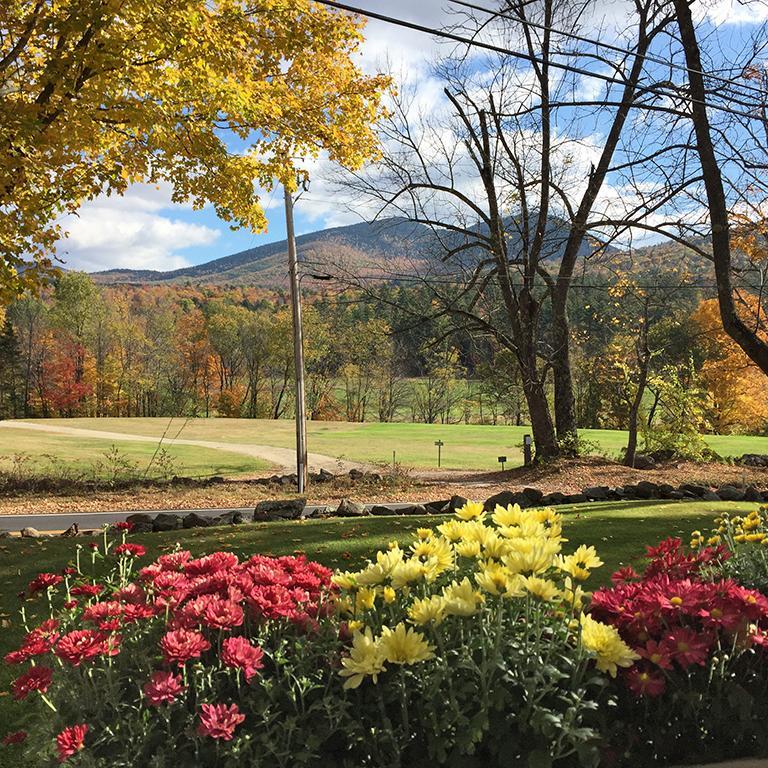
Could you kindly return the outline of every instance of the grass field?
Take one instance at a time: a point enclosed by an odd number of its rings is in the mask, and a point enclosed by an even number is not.
[[[405,542],[417,527],[439,525],[440,516],[426,517],[375,517],[358,520],[342,520],[255,524],[238,527],[209,528],[131,537],[149,548],[147,558],[154,557],[174,546],[177,541],[197,555],[225,548],[240,555],[259,553],[279,555],[301,552],[331,567],[356,568],[377,550],[396,537]],[[613,569],[642,557],[645,544],[653,544],[669,536],[680,536],[686,541],[693,529],[707,527],[712,518],[726,510],[732,513],[749,511],[756,505],[745,503],[626,502],[622,503],[597,503],[558,508],[564,515],[564,534],[569,540],[565,547],[569,551],[582,543],[595,545],[606,564],[597,571],[588,587],[595,588],[607,582]],[[17,595],[39,571],[58,572],[71,561],[76,546],[71,539],[9,539],[0,544],[0,620],[5,626],[0,631],[0,656],[19,645],[23,632],[17,617],[19,602]],[[23,727],[27,710],[13,704],[6,690],[19,669],[4,665],[0,674],[0,738],[6,733]],[[42,620],[45,607],[43,599],[25,603],[30,623]]]
[[[395,451],[397,461],[405,466],[423,469],[437,468],[436,440],[443,440],[442,467],[449,469],[490,470],[498,468],[497,456],[506,454],[509,467],[520,465],[522,461],[521,443],[525,434],[530,433],[530,427],[455,424],[381,423],[308,422],[309,451],[349,460],[390,465]],[[172,421],[168,434],[174,435],[183,427],[179,436],[186,439],[266,445],[288,448],[294,447],[294,423],[289,420],[195,419],[186,421],[180,418]],[[104,418],[100,419],[62,419],[36,420],[40,423],[100,430],[158,438],[168,429],[169,418]],[[705,438],[712,449],[724,456],[738,456],[747,452],[768,453],[768,436],[712,435]],[[626,443],[626,432],[605,430],[582,430],[582,437],[598,445],[601,453],[616,458]],[[37,436],[31,435],[27,438],[10,436],[19,452],[34,448]],[[65,438],[65,441],[80,442],[79,438]]]
[[[59,435],[13,429],[0,433],[3,439],[0,455],[0,470],[13,471],[16,453],[30,457],[19,470],[25,475],[61,477],[66,472],[68,476],[81,475],[88,478],[109,476],[112,471],[120,471],[119,463],[122,458],[141,476],[148,467],[147,477],[163,475],[162,461],[152,460],[157,448],[157,441],[138,442],[120,441]],[[218,475],[233,476],[248,474],[272,467],[268,462],[236,453],[194,446],[177,445],[165,448],[173,460],[172,473],[189,477]],[[118,456],[109,456],[113,445],[117,450]]]

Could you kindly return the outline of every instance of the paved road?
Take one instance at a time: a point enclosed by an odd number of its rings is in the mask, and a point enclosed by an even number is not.
[[[296,461],[296,454],[294,449],[246,443],[235,443],[199,440],[166,438],[162,443],[169,445],[185,445],[227,451],[265,460],[285,470],[295,471]],[[45,424],[28,421],[0,421],[0,429],[18,429],[38,431],[57,435],[120,441],[158,443],[159,437],[86,429],[55,424]],[[359,463],[341,460],[321,454],[309,452],[308,457],[309,471],[318,472],[321,468],[333,473],[347,472],[351,469],[367,469],[365,465]]]

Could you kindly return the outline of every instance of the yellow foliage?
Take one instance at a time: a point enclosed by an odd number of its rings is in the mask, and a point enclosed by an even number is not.
[[[760,431],[768,421],[768,378],[747,356],[725,331],[720,320],[718,303],[715,298],[702,302],[691,318],[701,331],[709,357],[702,366],[701,377],[710,394],[713,406],[713,425],[717,432],[725,433],[737,431]],[[745,319],[758,312],[758,299],[745,294],[742,298],[742,308]],[[768,333],[764,335],[768,341]]]
[[[371,124],[381,112],[380,97],[388,79],[363,75],[353,60],[361,40],[362,20],[305,0],[165,0],[160,4],[141,0],[61,0],[53,4],[31,0],[4,0],[0,5],[0,188],[0,252],[0,301],[9,299],[26,287],[35,287],[53,267],[53,246],[62,233],[58,220],[101,192],[123,194],[131,182],[169,183],[176,201],[190,200],[197,209],[210,203],[223,220],[258,231],[267,227],[257,188],[271,189],[275,179],[295,187],[294,160],[327,152],[329,159],[357,167],[377,151]],[[34,267],[24,270],[25,256]]]

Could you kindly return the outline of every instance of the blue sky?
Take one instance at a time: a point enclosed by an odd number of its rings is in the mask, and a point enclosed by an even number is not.
[[[281,190],[266,194],[262,200],[269,222],[268,234],[255,234],[245,230],[233,231],[209,209],[194,211],[192,207],[171,203],[169,189],[137,185],[124,197],[101,197],[84,205],[79,215],[68,223],[69,237],[59,244],[59,254],[70,268],[94,271],[116,267],[166,270],[201,263],[239,251],[285,238],[285,229]],[[430,37],[379,22],[370,22],[366,30],[363,66],[372,72],[389,66],[418,81],[424,105],[440,98],[440,89],[430,75],[430,62],[439,47]],[[332,192],[327,181],[328,165],[321,160],[312,169],[313,180],[308,194],[296,206],[296,230],[301,233],[359,221]],[[443,0],[349,0],[360,7],[439,27],[451,21]],[[717,22],[729,22],[724,34],[725,45],[738,45],[740,26],[757,18],[753,5],[732,0],[710,0],[698,6]],[[623,0],[600,0],[604,18],[622,13]],[[474,0],[482,5],[494,6],[493,0]],[[766,5],[757,6],[765,15]]]

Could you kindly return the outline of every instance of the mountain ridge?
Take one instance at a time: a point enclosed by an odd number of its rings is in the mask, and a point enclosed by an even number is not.
[[[439,275],[440,263],[429,256],[434,250],[459,237],[449,233],[440,244],[429,226],[394,217],[371,223],[363,222],[305,233],[296,238],[299,261],[308,273],[338,273],[340,269],[348,274],[380,276],[384,281],[390,273],[394,282],[397,275],[412,276],[426,273],[427,259],[431,259],[428,274]],[[248,285],[266,288],[286,287],[287,283],[287,241],[283,239],[210,260],[201,264],[167,271],[149,270],[112,269],[91,273],[91,277],[99,284],[182,285],[186,284],[239,286]],[[684,248],[675,244],[656,244],[628,251],[609,247],[605,253],[625,270],[642,272],[661,261],[684,258]],[[564,241],[565,225],[555,221],[550,229],[549,259],[556,260]],[[586,259],[592,251],[592,246],[585,242],[580,255]],[[460,257],[463,262],[468,257],[470,265],[477,255],[470,252]],[[694,271],[701,276],[705,268],[702,264]],[[433,271],[437,262],[438,272]]]

